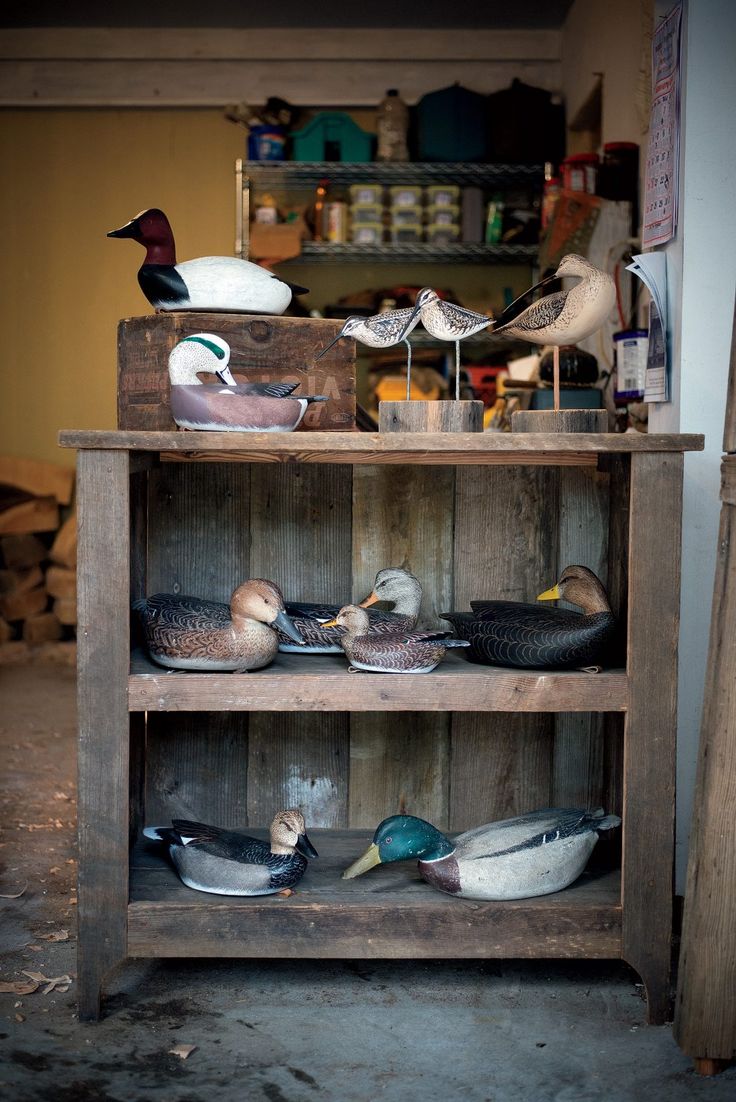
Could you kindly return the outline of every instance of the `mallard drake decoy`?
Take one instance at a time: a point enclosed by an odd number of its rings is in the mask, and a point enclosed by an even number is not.
[[[191,386],[204,385],[199,378],[199,373],[215,374],[222,384],[239,388],[238,393],[271,397],[289,397],[298,387],[300,383],[261,383],[255,382],[237,383],[230,370],[231,348],[227,341],[213,333],[197,333],[184,338],[176,344],[169,355],[168,364],[169,381],[172,386]]]
[[[160,665],[181,670],[226,670],[242,672],[261,668],[269,664],[278,652],[277,626],[297,643],[301,638],[285,612],[282,593],[275,584],[265,579],[250,579],[236,588],[228,605],[193,597],[159,593],[135,602],[133,606],[140,615],[150,656]]]
[[[281,315],[289,305],[293,294],[306,294],[306,289],[286,282],[265,268],[251,262],[229,256],[208,256],[177,263],[174,236],[167,217],[160,209],[151,208],[141,212],[119,229],[108,232],[107,237],[134,239],[146,248],[146,256],[138,274],[139,285],[148,301],[158,310],[190,310],[236,312]]]
[[[338,335],[315,357],[320,360],[338,340],[349,337],[371,348],[389,348],[403,341],[407,347],[407,385],[406,396],[408,401],[411,393],[411,363],[412,351],[408,336],[420,321],[418,312],[409,307],[385,311],[369,317],[354,315],[347,317]]]
[[[429,823],[413,816],[394,815],[380,823],[366,852],[343,873],[343,878],[352,879],[380,863],[418,858],[419,875],[432,886],[444,892],[464,898],[483,900],[505,900],[526,898],[557,892],[571,884],[582,872],[601,832],[619,825],[621,821],[617,815],[604,815],[603,809],[551,808],[480,826],[450,839]]]
[[[341,608],[334,621],[329,621],[324,627],[342,627],[344,631],[340,638],[341,645],[353,669],[385,673],[405,674],[410,673],[429,673],[442,661],[448,648],[469,646],[469,642],[450,637],[450,632],[444,631],[410,632],[381,632],[372,630],[367,610],[359,606],[348,605]]]
[[[581,607],[584,613],[558,608],[542,608],[534,604],[499,600],[470,601],[472,612],[452,612],[442,614],[442,618],[452,623],[458,635],[471,644],[470,657],[484,663],[521,668],[582,668],[595,664],[614,634],[616,622],[602,584],[593,572],[583,566],[573,565],[566,568],[556,585],[540,594],[537,600],[554,600],[562,598]]]
[[[371,608],[368,614],[371,631],[392,633],[411,630],[416,623],[421,605],[422,589],[419,580],[408,570],[401,568],[384,568],[376,574],[371,594],[360,603],[360,607],[367,607],[379,602],[392,602],[394,607],[389,612]],[[341,605],[300,602],[285,602],[286,612],[304,640],[305,646],[296,646],[284,635],[279,634],[279,650],[286,652],[310,653],[314,654],[343,653],[338,634],[334,628],[326,628],[325,623],[335,619],[340,610]]]
[[[491,317],[477,313],[459,305],[445,301],[432,288],[424,287],[417,295],[414,307],[399,339],[403,339],[405,334],[416,324],[416,318],[420,318],[423,326],[431,335],[440,340],[454,342],[456,351],[455,378],[455,399],[460,400],[460,341],[491,325],[493,321]]]
[[[143,832],[146,838],[167,844],[172,861],[183,883],[196,890],[219,895],[256,896],[288,892],[302,877],[307,867],[307,858],[316,858],[318,854],[307,837],[303,814],[295,808],[278,812],[270,825],[270,843],[252,837],[244,833],[190,821],[174,819],[171,827],[146,827]]]

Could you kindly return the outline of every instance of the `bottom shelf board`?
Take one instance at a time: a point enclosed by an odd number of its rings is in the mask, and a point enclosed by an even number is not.
[[[310,836],[320,856],[310,866],[291,897],[268,896],[251,898],[210,895],[186,888],[156,844],[140,843],[132,852],[128,917],[128,955],[138,957],[395,958],[619,958],[622,950],[620,872],[586,873],[564,892],[524,900],[491,902],[458,899],[440,893],[422,881],[413,861],[381,866],[354,880],[341,880],[342,871],[369,845],[372,831],[344,831],[310,830]],[[248,828],[253,835],[267,837],[267,831]]]

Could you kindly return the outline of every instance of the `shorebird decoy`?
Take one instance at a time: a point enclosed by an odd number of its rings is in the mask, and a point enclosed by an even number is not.
[[[148,301],[158,310],[189,310],[281,314],[289,306],[293,294],[307,293],[306,289],[286,282],[264,267],[239,258],[223,256],[208,256],[177,263],[174,236],[167,217],[160,209],[152,208],[141,212],[121,228],[108,232],[107,237],[134,239],[146,248],[146,256],[138,274],[139,285]]]
[[[576,254],[568,254],[562,258],[555,273],[536,284],[511,304],[498,319],[492,331],[493,335],[500,333],[541,345],[552,344],[554,353],[554,409],[559,411],[559,348],[564,345],[575,344],[597,331],[605,321],[614,305],[616,297],[615,282],[609,274],[597,268],[586,259]],[[518,312],[517,306],[539,288],[553,281],[565,277],[578,277],[579,281],[570,290],[560,290],[544,296]]]
[[[460,341],[480,331],[493,323],[494,319],[441,299],[434,289],[426,287],[421,290],[417,296],[414,307],[410,314],[407,324],[397,339],[403,339],[404,335],[420,320],[425,328],[431,335],[440,340],[454,342],[456,350],[455,379],[455,400],[459,400],[460,386]]]
[[[411,345],[407,336],[419,322],[419,317],[414,318],[415,311],[411,308],[403,308],[384,312],[368,317],[353,315],[346,319],[340,332],[326,347],[321,350],[316,359],[321,358],[338,340],[349,337],[373,348],[389,348],[403,341],[407,347],[407,387],[406,398],[410,400],[411,370]]]

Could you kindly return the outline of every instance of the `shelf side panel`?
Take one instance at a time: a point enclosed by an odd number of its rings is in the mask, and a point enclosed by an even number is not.
[[[251,529],[251,569],[254,576],[268,577],[279,584],[287,600],[347,602],[353,599],[350,568],[352,468],[344,464],[324,468],[300,466],[261,465],[252,468]],[[248,806],[249,823],[268,821],[282,807],[301,806],[308,828],[344,826],[347,822],[349,751],[349,723],[346,711],[323,715],[315,713],[253,713],[249,723]],[[346,694],[345,709],[350,705]]]
[[[470,599],[530,600],[557,577],[557,530],[559,479],[556,469],[518,466],[511,468],[462,468],[457,471],[455,518],[455,564],[454,609],[468,609]],[[452,716],[450,828],[462,829],[549,804],[553,729],[550,715],[476,715],[460,714]]]
[[[423,591],[418,628],[448,628],[439,615],[449,607],[452,595],[453,509],[455,474],[452,467],[355,467],[353,479],[353,592],[358,599],[371,591],[376,572],[381,568],[401,566],[413,572],[421,582]],[[397,716],[351,714],[350,779],[350,826],[372,828],[390,813],[413,813],[444,829],[448,822],[448,788],[449,718],[444,712]]]

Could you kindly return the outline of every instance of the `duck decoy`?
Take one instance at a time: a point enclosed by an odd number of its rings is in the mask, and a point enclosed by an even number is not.
[[[582,872],[598,840],[599,832],[618,826],[621,821],[617,815],[605,815],[602,809],[550,808],[481,826],[450,839],[425,820],[406,815],[391,816],[380,823],[366,852],[343,873],[343,878],[351,879],[382,863],[418,858],[419,873],[432,887],[458,897],[481,900],[505,900],[527,898],[557,892],[570,885]]]
[[[318,855],[307,836],[304,817],[298,809],[279,811],[270,825],[270,843],[250,836],[245,833],[191,821],[174,819],[171,827],[145,827],[143,833],[146,838],[166,844],[172,861],[183,883],[192,889],[213,894],[237,896],[256,896],[272,894],[291,894],[290,890],[302,877],[307,867],[307,858],[316,859]]]
[[[360,603],[360,607],[366,608],[380,602],[392,602],[394,607],[389,612],[371,608],[368,614],[371,632],[392,633],[412,630],[419,615],[422,596],[422,589],[419,580],[410,572],[402,568],[384,568],[377,573],[371,593]],[[305,642],[305,646],[297,646],[284,635],[279,633],[279,651],[320,654],[343,653],[338,632],[333,628],[324,627],[326,623],[335,619],[340,611],[340,605],[302,602],[285,602],[287,614]]]
[[[416,324],[416,318],[420,319],[424,327],[431,335],[440,340],[454,342],[456,351],[455,376],[455,400],[459,400],[460,392],[460,341],[471,336],[492,324],[494,319],[441,299],[435,290],[426,286],[417,295],[415,305],[405,326],[398,339],[403,339],[404,335]]]
[[[471,645],[466,641],[450,637],[450,632],[444,631],[410,632],[382,632],[371,630],[368,611],[360,606],[348,605],[341,608],[334,621],[329,621],[324,627],[339,627],[344,629],[339,641],[350,663],[350,669],[384,673],[405,674],[412,673],[425,674],[430,672],[441,662],[448,648],[465,647]]]
[[[255,382],[237,383],[230,370],[231,348],[227,341],[214,333],[197,333],[184,338],[176,344],[169,355],[168,364],[170,385],[192,386],[203,385],[199,377],[199,373],[215,374],[222,384],[239,388],[238,393],[270,397],[289,397],[298,387],[300,383],[261,383]]]
[[[229,605],[193,597],[161,593],[134,602],[133,607],[140,615],[150,656],[160,665],[181,670],[214,670],[244,672],[264,667],[272,661],[278,650],[277,627],[298,644],[301,638],[285,612],[282,593],[275,584],[265,579],[252,579],[235,588]]]
[[[482,663],[521,668],[539,668],[558,669],[591,667],[598,661],[614,634],[616,623],[604,587],[594,573],[584,566],[571,565],[564,570],[557,584],[539,595],[539,601],[564,599],[581,607],[583,612],[558,608],[541,608],[536,604],[499,600],[477,600],[469,602],[473,611],[443,613],[441,617],[452,623],[459,637],[471,643],[470,657]]]
[[[353,315],[346,319],[341,330],[333,340],[319,352],[315,359],[321,359],[338,340],[349,337],[371,348],[389,348],[403,341],[407,347],[407,380],[406,399],[410,400],[411,382],[411,364],[412,350],[408,335],[416,326],[420,318],[411,307],[386,311],[369,317]]]
[[[177,263],[174,237],[168,218],[160,209],[151,208],[141,212],[119,229],[108,232],[108,237],[133,239],[146,248],[146,256],[138,274],[139,285],[148,301],[158,310],[190,310],[236,312],[264,314],[282,314],[290,304],[293,294],[307,294],[307,289],[286,282],[265,268],[251,262],[228,256],[208,256]]]
[[[553,369],[554,409],[559,411],[559,347],[565,345],[573,345],[597,331],[607,319],[616,301],[615,283],[611,275],[597,268],[586,259],[576,254],[567,254],[561,260],[555,273],[540,281],[516,300],[501,314],[492,330],[492,335],[503,334],[541,345],[552,344],[554,354]],[[560,290],[544,296],[519,311],[518,306],[540,288],[555,280],[565,277],[577,277],[580,281],[568,290]]]

